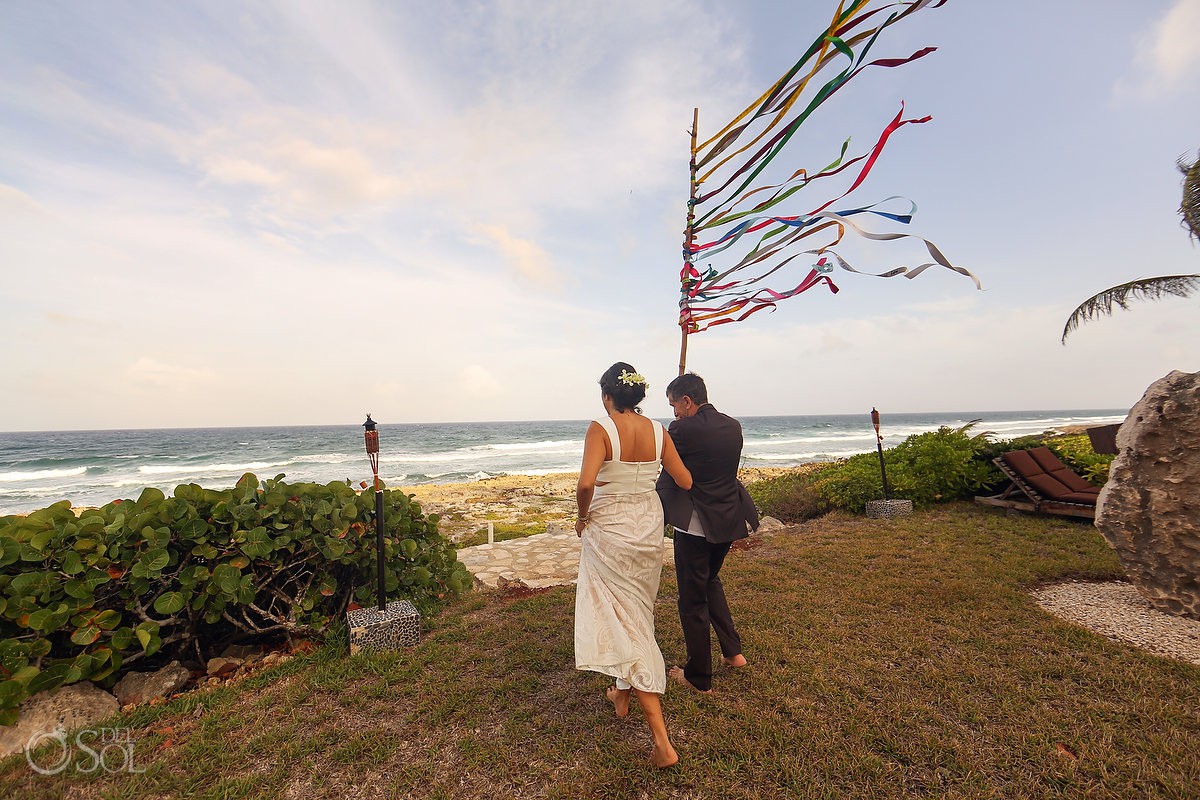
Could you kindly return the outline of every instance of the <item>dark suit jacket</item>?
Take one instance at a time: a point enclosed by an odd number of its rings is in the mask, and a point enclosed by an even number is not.
[[[692,474],[694,483],[690,492],[681,490],[665,470],[660,474],[656,487],[663,505],[667,523],[684,530],[689,527],[694,507],[703,523],[707,540],[714,543],[730,542],[747,536],[747,525],[756,530],[759,524],[757,511],[748,493],[736,477],[743,443],[741,426],[737,420],[719,412],[710,404],[704,404],[694,416],[677,419],[670,425],[668,431],[684,464]]]

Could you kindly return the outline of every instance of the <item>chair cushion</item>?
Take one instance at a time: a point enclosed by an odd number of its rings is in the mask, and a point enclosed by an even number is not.
[[[1065,467],[1061,469],[1051,471],[1048,473],[1057,479],[1068,487],[1072,492],[1086,492],[1092,490],[1098,492],[1098,488],[1093,486],[1087,481],[1072,470]]]
[[[1048,499],[1059,499],[1071,493],[1071,489],[1053,476],[1043,473],[1022,476],[1024,480],[1032,486],[1044,497]]]
[[[1049,448],[1043,446],[1035,448],[1032,448],[1027,451],[1033,459],[1045,472],[1050,473],[1067,468]]]
[[[1028,451],[1011,451],[1003,454],[1002,458],[1016,473],[1024,477],[1029,475],[1043,473],[1045,470],[1038,465],[1031,456]]]
[[[1099,490],[1094,487],[1092,492],[1072,492],[1056,499],[1061,501],[1082,503],[1090,505],[1094,505],[1097,502]]]

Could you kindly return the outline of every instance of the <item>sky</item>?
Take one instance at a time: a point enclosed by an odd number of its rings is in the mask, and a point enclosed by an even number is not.
[[[613,361],[628,361],[651,381],[646,414],[669,416],[663,393],[679,361],[678,296],[692,110],[698,107],[700,137],[713,133],[782,76],[830,20],[835,2],[660,0],[307,2],[0,2],[0,431],[359,423],[369,410],[380,423],[584,418],[601,414],[597,378]],[[948,1],[887,29],[872,54],[903,57],[928,44],[938,52],[901,68],[869,70],[817,111],[777,161],[790,169],[823,165],[846,137],[867,148],[900,108],[933,121],[900,129],[853,201],[906,196],[920,209],[908,228],[978,276],[983,287],[941,268],[909,280],[837,273],[838,295],[815,289],[754,317],[689,337],[687,367],[705,377],[715,406],[737,415],[1130,408],[1152,382],[1173,370],[1200,371],[1200,297],[1139,303],[1058,340],[1069,313],[1088,296],[1133,278],[1200,272],[1200,250],[1180,225],[1181,174],[1175,162],[1200,149],[1200,0]],[[918,262],[911,245],[857,244],[855,264],[876,271]]]

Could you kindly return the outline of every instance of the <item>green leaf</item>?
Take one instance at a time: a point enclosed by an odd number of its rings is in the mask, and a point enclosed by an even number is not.
[[[405,539],[401,541],[400,546],[406,557],[411,558],[416,556],[418,549],[417,542],[412,539]]]
[[[83,572],[85,568],[83,565],[82,560],[78,552],[74,550],[67,550],[62,557],[61,570],[68,575],[75,575]]]
[[[98,569],[89,569],[83,579],[88,586],[94,589],[112,580],[111,576],[106,572]]]
[[[96,624],[90,624],[76,630],[71,637],[71,641],[75,644],[85,646],[92,644],[101,636],[101,630]]]
[[[128,648],[132,642],[134,634],[133,628],[123,627],[114,630],[110,639],[110,643],[111,647],[118,651],[122,651]]]
[[[243,555],[238,555],[231,559],[229,563],[236,568],[240,569],[250,565],[250,559]]]
[[[191,553],[194,557],[206,559],[212,559],[218,557],[219,552],[215,547],[206,543],[198,545],[192,549]]]
[[[143,507],[163,501],[165,497],[164,493],[159,489],[152,487],[146,487],[141,493],[137,501],[138,506]]]
[[[93,622],[103,630],[112,630],[121,622],[122,616],[120,612],[110,609],[106,609],[98,614]]]
[[[30,546],[39,551],[44,552],[47,546],[54,536],[54,530],[46,530],[38,533],[31,537],[29,541]]]
[[[5,567],[19,560],[21,549],[20,544],[14,539],[5,536],[0,538],[0,567]]]
[[[37,572],[25,572],[13,578],[10,587],[11,591],[17,595],[34,596],[40,595],[51,588],[57,582],[53,573]]]
[[[31,629],[37,631],[46,631],[49,626],[48,623],[53,616],[53,612],[48,609],[40,609],[30,614],[27,625]]]
[[[170,554],[164,549],[156,549],[148,552],[142,557],[141,561],[151,573],[158,573],[168,565],[170,560]]]
[[[29,696],[25,685],[19,681],[10,679],[0,682],[0,708],[11,708],[17,706],[25,699]]]
[[[211,527],[206,521],[199,519],[191,519],[182,523],[178,528],[178,532],[181,539],[192,541],[199,540],[211,531]]]
[[[91,599],[94,595],[92,588],[82,580],[72,579],[66,582],[64,586],[64,592],[69,596],[78,599]]]
[[[226,594],[233,594],[237,589],[240,583],[242,574],[238,568],[229,564],[224,563],[217,566],[213,572],[213,580],[221,591]]]
[[[146,655],[151,655],[161,647],[160,628],[158,624],[151,621],[141,623],[133,630]]]
[[[68,662],[56,662],[41,671],[28,682],[27,691],[32,695],[51,689],[57,688],[65,683],[72,669]]]
[[[177,591],[172,591],[160,595],[155,601],[153,605],[154,610],[161,615],[168,616],[177,612],[185,606],[186,602],[183,594]]]

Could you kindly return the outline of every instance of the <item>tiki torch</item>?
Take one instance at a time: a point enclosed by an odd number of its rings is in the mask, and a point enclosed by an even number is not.
[[[879,412],[873,407],[871,413],[871,419],[875,431],[877,442],[877,448],[881,472],[883,488],[885,500],[890,500],[890,489],[887,478],[882,444],[883,438],[880,432],[880,421]]]
[[[378,473],[379,445],[379,436],[376,425],[368,412],[366,420],[363,424],[366,449],[374,476],[377,549],[378,607],[381,612],[386,611],[384,571],[385,560],[384,547],[384,501]]]

